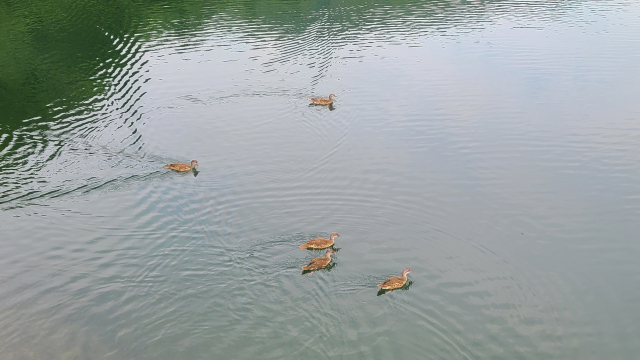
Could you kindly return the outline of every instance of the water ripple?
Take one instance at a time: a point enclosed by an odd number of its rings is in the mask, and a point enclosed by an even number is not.
[[[82,2],[71,4],[60,21],[99,29],[105,51],[78,66],[91,75],[69,88],[81,93],[51,101],[42,114],[0,127],[0,227],[2,231],[0,270],[0,346],[9,358],[106,357],[129,359],[199,358],[215,352],[225,358],[553,358],[635,354],[638,346],[624,340],[637,331],[637,292],[620,280],[638,278],[634,260],[638,245],[620,240],[637,233],[638,198],[637,109],[632,101],[637,49],[633,21],[639,10],[633,2],[543,2],[499,1],[467,3],[439,1],[377,2],[364,4],[219,2],[189,2],[140,7],[118,25],[91,24]],[[299,250],[297,244],[338,230],[334,267],[303,275],[300,267],[322,252]],[[378,296],[377,284],[407,266],[414,269],[406,288]],[[165,163],[196,157],[201,162],[200,173],[174,173],[161,168]],[[333,107],[309,106],[306,97],[338,94]],[[55,53],[44,51],[37,59],[45,64],[60,61]],[[603,88],[622,94],[619,99],[602,93]]]

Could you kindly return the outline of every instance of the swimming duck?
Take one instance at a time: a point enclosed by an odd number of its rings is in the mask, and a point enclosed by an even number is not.
[[[405,268],[402,272],[402,276],[398,277],[391,277],[386,280],[381,284],[376,285],[382,289],[389,289],[391,290],[400,288],[404,286],[407,281],[407,274],[412,272],[412,270],[408,268]]]
[[[182,172],[187,171],[194,169],[196,165],[200,165],[199,164],[197,160],[192,160],[190,165],[189,165],[185,163],[175,163],[167,165],[164,166],[164,168]]]
[[[328,99],[324,98],[308,98],[309,100],[315,104],[320,105],[329,105],[333,103],[333,98],[337,96],[333,94],[330,94]]]
[[[331,255],[336,253],[331,249],[327,249],[324,257],[318,257],[311,260],[308,264],[308,265],[302,267],[303,270],[315,270],[325,268],[331,261]]]
[[[313,249],[324,249],[334,245],[334,241],[335,237],[341,236],[337,233],[335,232],[330,235],[330,239],[322,238],[318,238],[312,239],[308,241],[304,244],[300,245],[299,248],[304,249],[310,248]]]

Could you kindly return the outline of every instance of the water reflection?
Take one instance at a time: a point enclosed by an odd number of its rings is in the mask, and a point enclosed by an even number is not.
[[[334,111],[335,109],[333,102],[332,104],[327,105],[313,104],[309,104],[309,107],[313,108],[316,107],[325,107],[329,109],[330,111]]]
[[[146,103],[141,99],[157,85],[148,86],[156,80],[149,74],[153,59],[161,59],[166,49],[189,56],[218,48],[237,53],[249,51],[257,55],[248,59],[260,64],[243,71],[248,77],[265,76],[264,80],[271,81],[271,73],[289,76],[311,76],[310,88],[314,94],[328,71],[351,59],[361,59],[372,46],[408,44],[426,36],[463,34],[493,21],[495,17],[526,10],[523,19],[545,19],[568,12],[574,4],[566,2],[543,3],[533,7],[511,2],[479,3],[421,2],[409,1],[380,4],[345,3],[337,5],[291,7],[273,3],[257,5],[254,1],[230,2],[201,2],[183,1],[170,4],[130,4],[109,8],[94,1],[71,4],[63,0],[52,0],[35,4],[0,4],[9,18],[22,20],[6,23],[23,30],[7,44],[15,59],[9,71],[15,81],[3,85],[2,102],[9,108],[0,108],[3,151],[0,167],[6,170],[0,194],[6,209],[47,200],[47,194],[68,193],[82,187],[97,187],[99,183],[120,181],[117,176],[105,174],[98,179],[92,171],[66,174],[64,169],[83,168],[82,164],[117,169],[125,176],[139,175],[123,169],[139,168],[140,162],[162,158],[145,150],[144,124],[153,119],[160,105]],[[296,96],[304,89],[278,89],[272,85],[265,90],[241,93],[236,96],[264,96],[268,93]],[[191,93],[180,95],[193,101],[211,102]],[[347,49],[350,56],[337,56],[341,49]],[[69,11],[42,11],[42,7]],[[32,18],[18,15],[23,13],[34,14]],[[33,85],[23,86],[30,78]],[[50,29],[72,29],[58,32]],[[39,77],[32,74],[48,74]]]
[[[620,279],[636,279],[638,245],[627,240],[638,231],[638,107],[628,99],[637,95],[636,37],[638,4],[623,2],[482,2],[404,1],[391,3],[319,2],[196,1],[121,3],[50,1],[37,3],[0,2],[0,25],[16,36],[4,37],[0,59],[9,76],[0,76],[0,275],[0,349],[14,357],[165,359],[206,357],[214,351],[222,358],[438,358],[493,358],[634,357],[636,347],[637,289]],[[339,229],[349,240],[339,260],[314,277],[300,277],[296,271],[316,253],[303,253],[296,246],[318,235],[315,229]],[[400,296],[372,298],[382,263],[390,268],[411,263],[421,283]],[[207,171],[181,176],[162,170],[165,163],[193,157],[201,159]],[[307,95],[338,92],[340,104],[327,110],[305,104]]]

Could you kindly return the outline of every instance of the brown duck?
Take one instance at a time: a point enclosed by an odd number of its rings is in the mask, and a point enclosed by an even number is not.
[[[335,232],[330,235],[330,239],[322,238],[318,238],[312,239],[308,241],[304,244],[300,245],[299,248],[304,249],[310,248],[311,249],[324,249],[334,245],[334,241],[335,237],[341,236],[337,233]]]
[[[407,281],[407,274],[412,272],[412,270],[408,268],[405,268],[402,272],[402,276],[398,277],[391,277],[386,280],[381,284],[376,285],[382,289],[389,289],[391,290],[400,288],[404,286]]]
[[[330,94],[328,99],[326,98],[308,98],[309,100],[315,104],[320,105],[329,105],[333,103],[333,98],[337,96],[333,94]]]
[[[191,170],[195,168],[199,164],[197,160],[192,160],[190,165],[189,165],[185,163],[175,163],[167,165],[164,166],[165,169],[169,169],[182,172]]]
[[[308,265],[302,267],[303,270],[315,270],[325,268],[331,261],[331,255],[336,253],[331,249],[327,249],[324,257],[318,257],[311,260]]]

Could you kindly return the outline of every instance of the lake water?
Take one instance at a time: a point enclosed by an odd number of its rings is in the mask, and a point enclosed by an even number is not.
[[[631,359],[640,355],[640,2],[634,1],[166,1],[9,1],[0,2],[0,355],[4,359]],[[301,242],[338,231],[333,268],[302,276],[300,267],[323,252],[298,249]],[[376,285],[408,266],[413,270],[406,288],[379,296]],[[163,164],[199,160],[198,174],[165,171]],[[310,106],[306,97],[337,95],[333,107]]]

